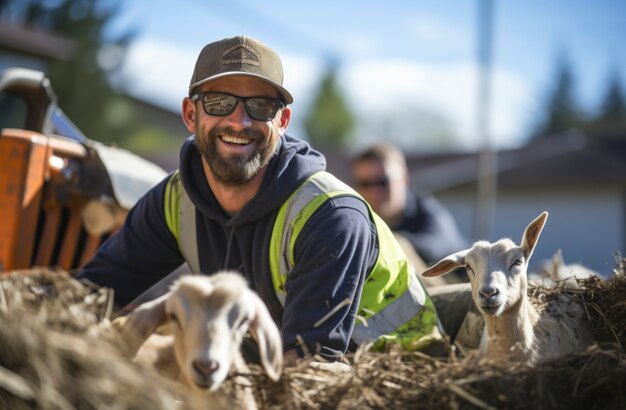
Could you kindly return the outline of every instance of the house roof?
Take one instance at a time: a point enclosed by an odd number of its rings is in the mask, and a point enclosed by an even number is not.
[[[496,171],[499,185],[515,185],[530,184],[539,185],[596,183],[626,185],[626,134],[616,135],[587,135],[577,131],[572,131],[562,134],[535,140],[520,148],[491,153]],[[422,156],[414,156],[407,159],[413,183],[426,191],[438,191],[477,182],[480,155],[490,155],[478,152]]]
[[[8,49],[27,54],[51,59],[55,59],[64,61],[69,59],[74,53],[76,46],[74,41],[61,36],[27,27],[2,23],[0,26],[0,49]]]
[[[529,184],[538,185],[599,184],[614,184],[626,186],[626,133],[588,135],[578,131],[569,132],[532,140],[526,145],[520,148],[489,153],[473,152],[454,152],[411,155],[407,157],[407,165],[411,173],[411,180],[415,187],[422,191],[434,192],[476,183],[481,155],[490,155],[498,173],[497,179],[500,186],[509,186]],[[350,161],[345,153],[330,150],[324,153],[327,158],[329,170],[347,182],[351,181]]]

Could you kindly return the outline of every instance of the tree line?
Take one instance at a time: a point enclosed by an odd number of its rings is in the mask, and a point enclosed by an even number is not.
[[[553,87],[548,93],[540,122],[533,131],[533,138],[549,138],[559,133],[572,129],[578,129],[593,134],[607,133],[623,135],[626,139],[626,103],[623,86],[618,71],[614,70],[607,78],[600,105],[594,109],[584,109],[576,97],[576,81],[572,65],[565,56],[561,55],[557,61]]]
[[[57,97],[59,105],[85,135],[92,139],[109,143],[121,143],[124,135],[132,131],[133,107],[129,104],[122,91],[115,88],[110,80],[121,68],[126,50],[134,37],[133,31],[115,35],[105,35],[106,29],[120,11],[120,1],[80,0],[0,0],[0,24],[13,24],[45,32],[49,32],[73,40],[75,47],[74,55],[66,61],[50,59],[47,74]]]

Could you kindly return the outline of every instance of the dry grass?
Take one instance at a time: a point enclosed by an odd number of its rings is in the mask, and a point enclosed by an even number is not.
[[[0,281],[0,371],[0,409],[169,409],[177,407],[176,401],[167,382],[151,372],[137,367],[119,353],[99,332],[98,323],[110,314],[111,296],[107,290],[101,289],[95,292],[70,278],[64,271],[37,270],[28,275],[15,274]]]
[[[287,369],[279,383],[271,382],[259,366],[250,365],[249,380],[254,384],[260,408],[275,409],[434,409],[557,408],[606,409],[626,409],[626,357],[623,347],[626,342],[626,271],[624,259],[620,257],[613,278],[603,281],[592,279],[581,282],[581,290],[535,288],[530,291],[546,300],[562,292],[571,293],[584,304],[599,344],[579,353],[565,356],[530,367],[516,364],[479,361],[474,355],[436,359],[422,354],[395,351],[380,354],[362,351],[345,356],[354,372],[340,373],[311,368],[305,360]],[[73,280],[62,272],[41,271],[29,276],[20,275],[0,282],[0,345],[5,346],[0,358],[0,408],[88,408],[172,408],[174,399],[169,384],[161,382],[157,376],[138,370],[98,335],[97,324],[110,316],[110,295],[103,289],[95,291]]]
[[[351,374],[336,374],[313,369],[303,363],[298,367],[288,370],[279,384],[271,384],[257,372],[254,376],[260,384],[263,407],[274,409],[443,409],[478,409],[579,408],[608,408],[623,409],[626,405],[626,393],[623,387],[626,382],[626,362],[623,354],[613,349],[594,347],[585,352],[544,363],[534,368],[508,363],[480,362],[473,358],[445,361],[432,359],[415,353],[393,352],[385,354],[366,353],[348,358],[356,371]]]

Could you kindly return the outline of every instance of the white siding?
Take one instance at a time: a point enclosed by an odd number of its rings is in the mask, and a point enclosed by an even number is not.
[[[528,191],[500,189],[498,195],[493,232],[489,240],[495,240],[507,236],[518,242],[527,224],[544,210],[550,213],[549,217],[531,261],[531,268],[536,267],[542,260],[550,258],[558,249],[562,250],[566,263],[580,263],[604,275],[609,275],[615,265],[614,254],[618,250],[622,255],[626,254],[625,233],[626,222],[624,213],[626,209],[624,193],[614,188],[593,187],[572,189],[547,189],[542,187]],[[473,191],[466,189],[459,189],[434,194],[455,216],[463,232],[472,240],[478,239],[473,237],[474,204]]]

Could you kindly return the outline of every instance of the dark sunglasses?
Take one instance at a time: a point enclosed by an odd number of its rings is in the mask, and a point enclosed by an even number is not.
[[[226,116],[231,114],[235,109],[240,100],[243,102],[247,113],[252,119],[265,122],[274,119],[279,109],[283,108],[285,105],[280,99],[269,97],[241,97],[227,93],[217,92],[200,92],[192,96],[190,100],[195,101],[200,99],[204,110],[208,115],[217,116]]]
[[[389,179],[385,176],[376,179],[366,180],[357,181],[356,183],[358,187],[362,189],[366,189],[376,187],[385,188],[389,186]]]

